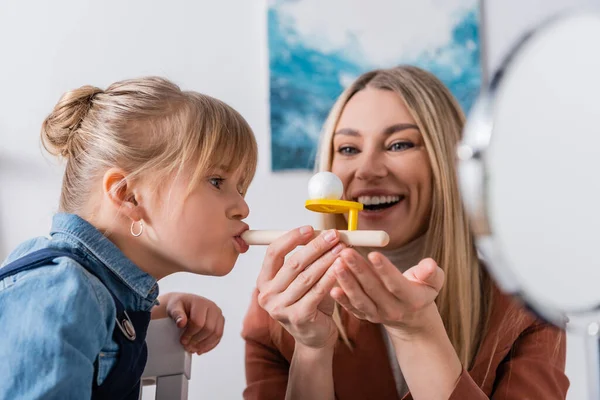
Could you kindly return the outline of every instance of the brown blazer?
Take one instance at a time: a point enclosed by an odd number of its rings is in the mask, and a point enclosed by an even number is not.
[[[471,369],[462,373],[450,400],[488,399],[507,400],[542,400],[565,399],[569,383],[565,374],[566,340],[565,333],[535,318],[506,296],[495,290],[493,307],[487,331]],[[384,340],[379,326],[366,321],[361,321],[342,310],[342,320],[354,349],[350,350],[343,342],[339,341],[334,353],[333,366],[335,397],[340,400],[367,399],[399,399]],[[242,335],[246,342],[246,357],[245,361],[247,384],[244,394],[246,400],[285,399],[289,368],[294,349],[294,339],[258,305],[256,290],[244,322]],[[413,399],[409,393],[404,399]],[[433,385],[436,377],[431,377]]]

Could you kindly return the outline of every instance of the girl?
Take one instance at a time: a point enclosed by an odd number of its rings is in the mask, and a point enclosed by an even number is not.
[[[455,165],[455,149],[464,124],[464,117],[455,99],[436,77],[418,68],[406,66],[364,73],[341,95],[330,114],[322,140],[319,168],[337,174],[345,185],[344,199],[363,202],[365,210],[358,215],[361,229],[385,230],[391,239],[385,251],[369,254],[369,249],[352,250],[339,243],[337,231],[347,224],[343,216],[325,215],[324,226],[331,229],[284,261],[285,255],[311,238],[311,227],[296,229],[270,246],[245,323],[247,382],[246,399],[276,398],[301,399],[480,399],[565,399],[569,383],[564,373],[566,345],[564,332],[533,317],[497,290],[480,264],[459,195]]]
[[[257,146],[250,127],[240,114],[219,100],[194,92],[185,92],[169,81],[159,78],[145,78],[114,83],[106,91],[88,85],[66,93],[43,123],[41,135],[46,150],[67,159],[58,214],[54,217],[49,238],[41,237],[27,241],[14,250],[0,270],[0,326],[3,330],[0,345],[0,399],[138,399],[140,377],[146,360],[145,334],[150,318],[170,315],[180,327],[188,325],[181,340],[188,350],[202,352],[209,350],[217,344],[222,332],[223,320],[219,309],[211,302],[197,296],[170,294],[159,303],[157,281],[175,271],[220,276],[230,273],[239,255],[249,248],[239,235],[249,227],[242,221],[250,212],[243,197],[256,169]]]

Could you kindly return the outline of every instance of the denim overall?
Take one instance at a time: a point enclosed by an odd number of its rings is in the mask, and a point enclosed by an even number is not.
[[[101,385],[97,385],[96,376],[93,381],[92,394],[92,400],[135,400],[139,399],[140,381],[147,359],[147,348],[145,340],[148,327],[150,321],[151,313],[146,311],[126,312],[122,304],[115,295],[111,292],[117,311],[117,315],[113,332],[113,340],[119,345],[119,358],[109,374]],[[91,268],[87,267],[84,259],[72,250],[45,248],[29,254],[7,265],[0,270],[0,280],[6,277],[23,271],[53,264],[55,259],[61,257],[67,257],[75,261],[92,274],[96,276]],[[97,374],[97,365],[95,365],[95,375]]]

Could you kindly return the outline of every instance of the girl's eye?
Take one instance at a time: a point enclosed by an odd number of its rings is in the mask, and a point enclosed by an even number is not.
[[[210,178],[209,181],[209,183],[215,187],[215,188],[220,189],[225,179],[221,178]]]
[[[409,149],[414,147],[414,144],[409,142],[395,142],[388,147],[388,150],[393,151],[401,151]]]
[[[360,151],[356,148],[351,146],[343,146],[339,148],[338,149],[338,153],[345,155],[353,155],[358,153]]]

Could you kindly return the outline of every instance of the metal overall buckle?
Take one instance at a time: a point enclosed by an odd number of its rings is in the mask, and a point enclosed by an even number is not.
[[[127,339],[131,341],[135,341],[136,337],[136,332],[132,322],[126,311],[124,311],[125,318],[121,321],[120,322],[118,316],[116,319],[116,323],[119,328],[123,334]]]

